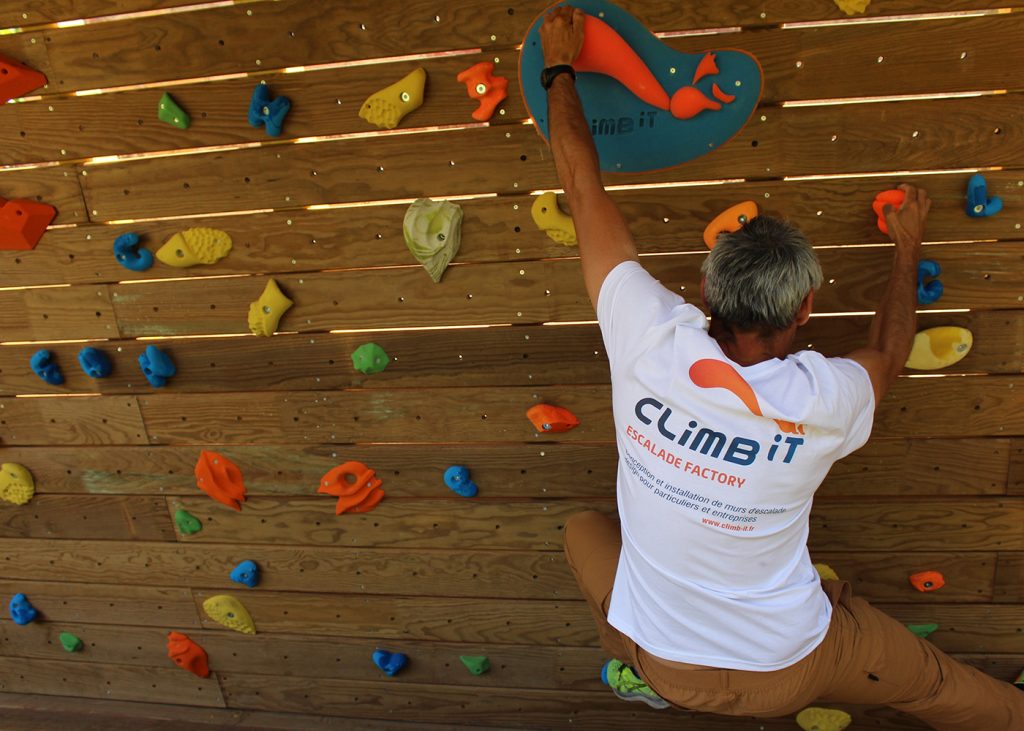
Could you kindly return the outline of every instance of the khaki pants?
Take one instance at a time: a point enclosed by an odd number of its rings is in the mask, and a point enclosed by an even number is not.
[[[621,543],[619,526],[602,514],[590,511],[573,515],[565,526],[565,555],[595,619],[603,648],[611,655],[631,664],[654,691],[678,708],[730,715],[772,717],[792,714],[817,701],[864,704],[884,704],[913,715],[941,731],[1024,731],[1024,692],[948,657],[928,642],[913,635],[906,627],[852,594],[848,582],[823,580],[822,585],[834,608],[827,637],[810,655],[786,669],[764,672],[719,669],[662,660],[650,654],[606,622]]]

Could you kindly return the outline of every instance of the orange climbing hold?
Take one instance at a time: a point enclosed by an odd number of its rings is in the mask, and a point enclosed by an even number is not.
[[[758,208],[756,203],[752,201],[744,201],[727,209],[714,218],[705,229],[703,235],[704,242],[709,249],[713,249],[720,233],[730,233],[738,230],[749,221],[758,216]]]
[[[884,208],[886,204],[890,204],[897,210],[902,207],[905,197],[904,191],[897,189],[892,189],[878,193],[872,205],[873,210],[877,216],[877,224],[880,231],[886,235],[890,235],[884,213]]]
[[[357,461],[349,461],[332,469],[322,477],[317,492],[337,496],[336,514],[339,515],[345,512],[364,513],[374,508],[383,498],[382,481],[376,477],[374,470]]]
[[[617,80],[639,99],[659,109],[670,110],[669,96],[642,59],[617,31],[603,21],[588,14],[584,19],[584,39],[580,53],[571,65],[578,72],[588,72],[604,74]]]
[[[0,54],[0,105],[12,99],[21,97],[47,84],[47,79],[45,75],[9,57]]]
[[[465,84],[469,96],[478,101],[479,107],[471,114],[474,119],[481,122],[488,121],[493,115],[496,108],[507,96],[508,78],[493,75],[495,66],[493,62],[485,61],[476,64],[464,70],[457,75],[457,81]]]
[[[937,590],[944,586],[944,578],[942,574],[936,571],[926,571],[913,574],[909,578],[910,582],[918,591],[925,592]]]
[[[240,469],[230,460],[218,453],[202,450],[195,468],[195,473],[198,488],[205,492],[213,499],[238,511],[242,510],[240,503],[246,501],[246,493],[242,475]]]
[[[580,421],[572,412],[567,409],[546,404],[538,404],[527,410],[527,416],[538,432],[567,432],[579,425]]]
[[[717,83],[713,83],[712,88],[712,92],[716,99],[727,104],[734,101],[736,97],[726,93],[721,90]]]
[[[56,209],[49,205],[34,201],[21,199],[15,200],[6,200],[0,197],[0,250],[33,250],[56,214]]]
[[[207,654],[204,649],[183,633],[173,631],[168,634],[168,657],[174,661],[178,666],[202,678],[207,678],[210,674]]]
[[[715,60],[715,54],[711,52],[707,52],[698,65],[691,83],[696,84],[699,80],[705,76],[714,75],[720,73]]]
[[[716,111],[721,109],[721,104],[710,98],[697,88],[692,86],[679,88],[672,96],[670,105],[672,115],[679,119],[690,119],[706,109]]]

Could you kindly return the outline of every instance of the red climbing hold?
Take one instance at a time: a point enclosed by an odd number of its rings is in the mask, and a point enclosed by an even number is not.
[[[884,213],[884,208],[886,204],[891,204],[893,208],[898,210],[902,205],[906,196],[903,191],[898,189],[892,189],[878,193],[873,203],[872,207],[877,216],[877,224],[880,231],[886,235],[890,235]]]
[[[638,98],[659,109],[668,110],[670,106],[669,96],[642,59],[617,31],[603,21],[587,14],[584,19],[584,41],[580,52],[572,65],[577,72],[588,72],[604,74],[617,80]]]
[[[716,111],[721,109],[721,104],[709,98],[701,91],[695,87],[689,86],[678,89],[671,98],[671,114],[678,119],[689,119],[708,109]]]
[[[496,108],[507,96],[508,78],[493,75],[495,66],[493,62],[486,61],[478,63],[464,70],[457,75],[457,81],[466,85],[468,95],[479,102],[479,107],[471,114],[474,119],[481,122],[488,121],[493,115]]]
[[[56,209],[49,205],[39,202],[21,199],[15,200],[7,200],[0,198],[0,250],[33,250],[56,214]]]
[[[720,73],[715,60],[715,54],[711,52],[707,52],[698,65],[691,83],[696,84],[699,80],[705,76],[714,75]]]
[[[246,501],[246,493],[242,475],[240,469],[230,460],[218,453],[202,450],[195,468],[195,473],[198,488],[205,492],[213,499],[240,512],[241,508],[240,503]]]
[[[174,661],[178,666],[202,678],[207,678],[210,674],[207,654],[204,649],[183,633],[173,631],[168,634],[168,657]]]
[[[936,571],[926,571],[912,574],[909,578],[912,585],[919,591],[924,592],[937,590],[944,586],[944,578],[942,574]]]
[[[580,421],[572,412],[567,409],[546,404],[539,404],[530,408],[527,412],[527,416],[538,432],[567,432],[579,425]]]
[[[9,57],[0,54],[0,105],[12,99],[21,97],[47,84],[47,79],[45,75]]]
[[[359,513],[367,512],[375,507],[384,497],[381,480],[377,478],[374,471],[361,462],[351,461],[335,467],[322,477],[317,492],[337,496],[336,515],[346,512]]]

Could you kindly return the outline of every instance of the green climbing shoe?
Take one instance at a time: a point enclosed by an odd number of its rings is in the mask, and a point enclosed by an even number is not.
[[[610,687],[618,698],[628,701],[642,701],[652,708],[659,709],[669,708],[670,704],[654,692],[635,672],[631,667],[616,659],[612,659],[605,663],[602,669],[601,676],[603,682]]]

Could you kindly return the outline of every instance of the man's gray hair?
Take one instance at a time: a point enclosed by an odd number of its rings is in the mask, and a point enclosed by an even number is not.
[[[821,285],[822,273],[819,261],[809,241],[794,225],[776,218],[762,215],[754,218],[737,231],[720,234],[701,270],[705,278],[704,296],[712,315],[730,327],[742,331],[759,331],[765,335],[788,328],[795,320],[800,304],[807,294]]]

